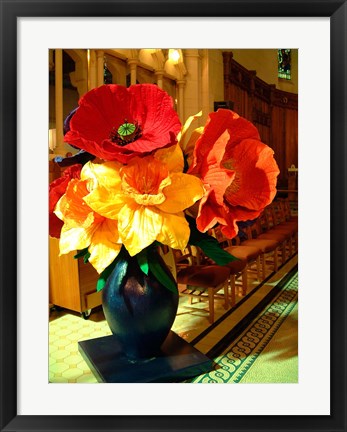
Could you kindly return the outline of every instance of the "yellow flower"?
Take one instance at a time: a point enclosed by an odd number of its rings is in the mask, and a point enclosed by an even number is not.
[[[189,117],[188,118],[183,126],[177,136],[178,144],[181,148],[184,154],[188,168],[192,164],[193,160],[193,154],[195,146],[197,141],[200,137],[203,131],[204,127],[198,127],[191,131],[189,139],[188,136],[188,132],[195,121],[196,122],[202,115],[202,110],[196,114]]]
[[[118,254],[121,248],[121,244],[118,233],[117,221],[105,218],[92,210],[84,201],[84,197],[89,194],[90,190],[93,186],[93,181],[84,179],[78,180],[73,178],[67,187],[66,192],[58,202],[56,206],[55,213],[64,223],[61,231],[60,242],[60,253],[65,254],[70,252],[87,248],[90,254],[89,261],[100,274],[107,266],[111,264]]]
[[[91,209],[108,219],[117,220],[120,239],[132,257],[151,244],[156,240],[173,248],[183,250],[187,245],[190,234],[189,226],[184,215],[184,210],[192,205],[204,195],[204,189],[201,180],[194,176],[178,172],[180,155],[176,148],[170,150],[172,158],[166,158],[163,152],[142,158],[134,158],[127,166],[121,166],[117,163],[111,162],[98,165],[88,162],[81,171],[92,172],[97,186],[83,199]],[[108,179],[112,178],[112,184]]]

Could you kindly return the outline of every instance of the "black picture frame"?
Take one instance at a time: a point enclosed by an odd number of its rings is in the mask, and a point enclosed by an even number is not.
[[[1,215],[0,226],[1,255],[0,266],[1,287],[0,296],[1,351],[0,376],[0,431],[131,431],[204,431],[271,431],[346,431],[346,282],[346,166],[347,92],[346,88],[347,42],[347,3],[342,0],[267,0],[210,0],[198,2],[179,0],[164,1],[150,0],[143,1],[113,0],[91,1],[81,0],[65,1],[15,0],[0,0],[1,27],[1,63],[0,112],[1,116],[0,177],[1,181],[0,200]],[[16,138],[17,88],[17,56],[16,49],[18,17],[83,17],[134,16],[134,10],[137,17],[215,17],[219,16],[242,17],[330,17],[331,29],[331,223],[330,231],[331,239],[331,391],[331,415],[325,416],[171,416],[25,416],[17,415],[17,294],[15,289],[17,282],[17,158]],[[191,405],[202,408],[206,400]],[[317,359],[321,357],[321,347],[317,347]],[[318,234],[328,228],[317,227]],[[316,175],[324,175],[319,167]]]

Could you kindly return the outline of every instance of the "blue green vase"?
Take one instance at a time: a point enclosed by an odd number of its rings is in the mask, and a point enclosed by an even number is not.
[[[136,258],[131,256],[124,250],[122,255],[118,260],[102,291],[102,305],[105,317],[112,333],[116,335],[125,356],[136,359],[150,358],[159,354],[161,346],[168,335],[175,319],[178,306],[178,290],[174,291],[167,288],[149,271],[147,276],[141,269]],[[174,280],[172,275],[159,253],[155,252],[156,258],[161,264],[163,270]]]

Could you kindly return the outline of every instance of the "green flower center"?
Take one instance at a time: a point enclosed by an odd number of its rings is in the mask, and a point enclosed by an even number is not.
[[[115,126],[110,133],[110,137],[111,141],[116,143],[119,145],[124,146],[138,139],[142,134],[142,130],[137,121],[133,123],[128,122],[126,118],[123,124],[120,125],[116,130]]]
[[[136,127],[134,124],[130,123],[124,123],[118,128],[117,132],[121,137],[125,137],[131,135],[135,132],[136,128]]]

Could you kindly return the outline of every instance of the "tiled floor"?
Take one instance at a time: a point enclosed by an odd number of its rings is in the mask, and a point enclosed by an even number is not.
[[[104,318],[102,308],[94,310],[88,320],[84,320],[80,315],[66,311],[52,311],[50,315],[49,332],[49,382],[54,383],[97,383],[96,379],[78,351],[78,341],[86,340],[112,334]],[[195,302],[191,306],[187,296],[181,296],[177,316],[172,329],[183,338],[188,341],[192,341],[210,326],[208,319],[207,302]],[[213,331],[199,341],[196,346],[200,351],[206,353],[222,337],[226,330],[225,326],[231,326],[225,322],[224,325],[216,326]],[[226,311],[222,300],[216,300],[215,305],[215,323]],[[259,285],[255,272],[250,272],[249,287],[249,293]],[[236,299],[237,303],[242,299],[240,285],[238,282]],[[274,281],[286,272],[285,266],[274,275]],[[243,308],[238,308],[239,320],[241,317]],[[273,283],[271,278],[267,281],[270,288]],[[254,295],[252,301],[256,301],[258,296]]]

